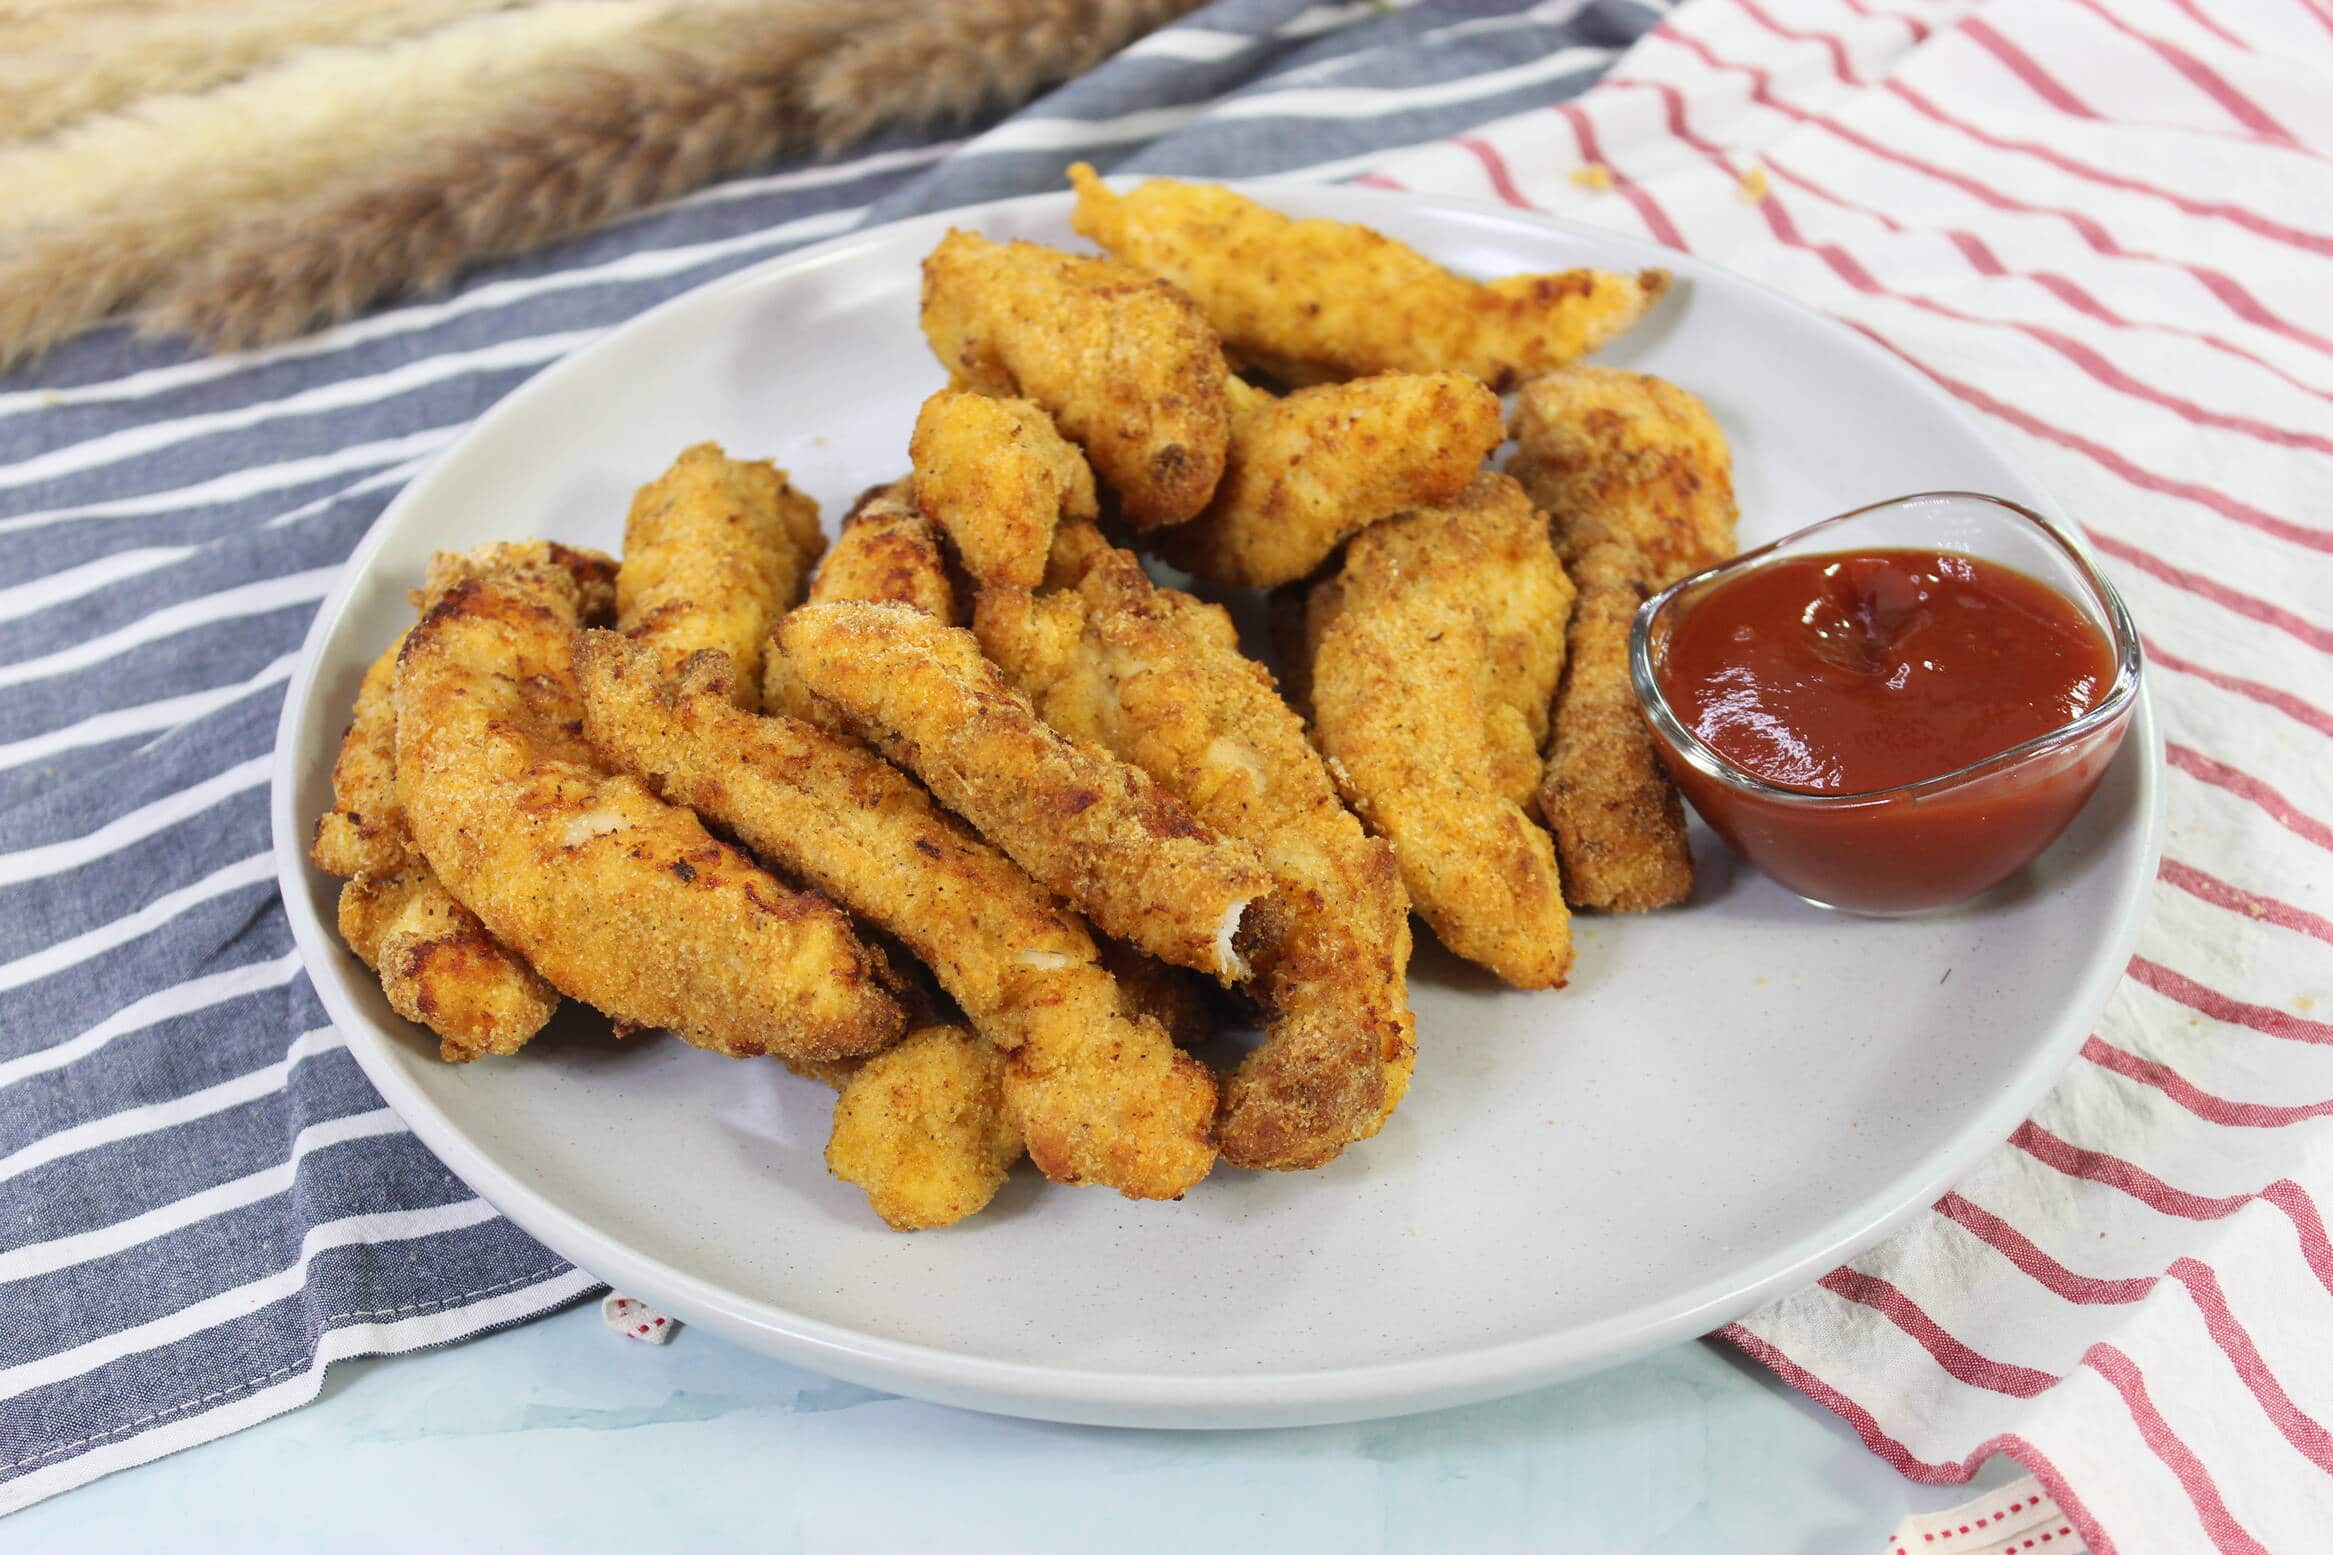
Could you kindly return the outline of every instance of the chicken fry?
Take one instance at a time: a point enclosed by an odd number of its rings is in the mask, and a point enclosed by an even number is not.
[[[1547,648],[1524,649],[1505,640],[1519,630],[1561,637],[1564,593],[1543,518],[1510,479],[1486,473],[1452,504],[1381,523],[1353,540],[1339,572],[1315,587],[1309,602],[1311,689],[1319,743],[1349,803],[1393,847],[1412,900],[1446,946],[1521,988],[1560,986],[1571,963],[1570,932],[1552,842],[1512,797],[1515,742],[1529,739],[1524,708],[1552,694]],[[1542,678],[1520,687],[1497,684],[1525,662]]]
[[[1092,519],[1098,511],[1093,472],[1077,449],[1062,438],[1044,409],[1027,400],[943,390],[922,405],[910,443],[915,495],[923,515],[948,534],[966,570],[976,581],[1034,587],[1043,576],[1052,534],[1060,519]]]
[[[1599,543],[1618,542],[1639,557],[1633,580],[1654,590],[1734,554],[1737,511],[1732,488],[1730,454],[1721,430],[1697,397],[1655,376],[1583,364],[1532,381],[1518,396],[1515,431],[1520,447],[1507,469],[1550,516],[1559,552],[1568,565]]]
[[[1171,962],[1206,972],[1227,983],[1249,975],[1247,953],[1260,924],[1247,923],[1249,906],[1270,893],[1270,880],[1253,848],[1207,828],[1145,774],[1051,730],[981,653],[973,635],[901,606],[840,603],[803,607],[780,624],[783,646],[804,684],[1034,877],[1087,913],[1101,929]]]
[[[713,442],[690,446],[664,475],[638,490],[627,518],[622,568],[617,578],[619,629],[658,651],[673,668],[700,648],[726,651],[737,666],[736,693],[745,707],[758,706],[762,647],[777,616],[798,601],[804,580],[825,545],[815,504],[770,462],[732,460]]]
[[[794,891],[632,779],[602,770],[579,734],[582,708],[570,661],[579,614],[577,576],[563,565],[454,564],[445,569],[451,580],[404,643],[395,687],[397,786],[416,842],[449,891],[561,992],[593,1004],[626,1025],[667,1027],[695,1045],[739,1057],[773,1052],[817,1061],[872,1052],[897,1039],[905,1024],[880,956],[859,942],[841,913],[822,898]]]
[[[956,229],[923,262],[922,324],[935,355],[963,385],[985,394],[1024,396],[1048,410],[1067,439],[1079,445],[1125,521],[1139,531],[1184,522],[1204,507],[1222,472],[1226,447],[1225,365],[1220,347],[1196,308],[1176,289],[1113,261],[1062,252],[1022,241],[1002,244]]]
[[[1090,553],[1069,586],[1040,596],[1014,589],[983,590],[974,617],[981,644],[1058,730],[1103,747],[1152,776],[1202,821],[1256,845],[1272,875],[1280,934],[1258,957],[1255,989],[1271,1012],[1266,1038],[1228,1081],[1220,1133],[1225,1159],[1254,1168],[1297,1169],[1319,1166],[1380,1126],[1414,1059],[1414,1034],[1406,999],[1407,902],[1391,850],[1347,812],[1320,758],[1263,668],[1238,652],[1230,621],[1220,608],[1151,584],[1132,553],[1106,548]]]
[[[1645,911],[1682,902],[1691,893],[1692,869],[1681,802],[1659,763],[1630,686],[1626,647],[1631,619],[1647,593],[1731,555],[1736,547],[1730,455],[1721,430],[1697,398],[1658,377],[1579,365],[1532,382],[1520,396],[1516,424],[1521,449],[1509,468],[1551,515],[1557,542],[1583,592],[1571,628],[1571,666],[1559,698],[1538,809],[1556,835],[1570,901],[1602,911]]]
[[[912,477],[906,476],[863,492],[843,521],[842,530],[818,570],[809,591],[810,603],[850,600],[905,603],[953,625],[958,614],[956,594],[936,530],[918,509]]]
[[[1448,501],[1460,493],[1505,435],[1500,402],[1481,382],[1458,373],[1388,374],[1301,389],[1281,399],[1230,380],[1231,434],[1225,474],[1211,503],[1198,518],[1161,536],[1161,554],[1189,572],[1222,583],[1272,588],[1308,576],[1350,536],[1392,513]]]
[[[1468,373],[1502,392],[1526,378],[1564,365],[1600,347],[1636,323],[1664,293],[1669,273],[1651,268],[1632,276],[1585,269],[1475,282],[1366,227],[1323,219],[1293,220],[1223,186],[1152,178],[1124,196],[1114,193],[1086,163],[1068,170],[1078,196],[1072,226],[1122,262],[1169,282],[1191,296],[1231,352],[1291,386],[1386,371]]]
[[[450,1063],[515,1052],[547,1023],[560,997],[519,955],[494,940],[474,917],[447,893],[412,840],[395,788],[396,719],[393,692],[402,634],[370,667],[361,684],[351,721],[334,768],[334,808],[321,818],[311,857],[322,871],[345,879],[336,914],[343,939],[367,966],[377,972],[392,1009],[439,1035],[441,1058]]]
[[[1647,593],[1634,579],[1638,559],[1625,546],[1609,542],[1591,546],[1573,565],[1580,592],[1570,629],[1569,672],[1558,704],[1537,807],[1556,837],[1568,900],[1579,907],[1608,912],[1641,912],[1682,903],[1692,893],[1693,871],[1682,804],[1652,745],[1629,677],[1628,646],[1633,619]]]
[[[822,889],[894,936],[925,962],[981,1035],[1009,1055],[1004,1093],[1041,1170],[1058,1181],[1103,1183],[1133,1198],[1174,1198],[1205,1175],[1212,1162],[1213,1078],[1201,1063],[1178,1053],[1160,1025],[1130,1013],[1086,926],[1016,864],[871,750],[792,719],[742,714],[723,695],[724,667],[710,657],[695,662],[677,682],[658,682],[653,666],[611,633],[589,633],[577,649],[589,737],[609,758],[650,782],[669,801],[688,804],[719,821],[764,857]],[[809,606],[809,614],[857,609],[907,614],[903,606]]]
[[[865,1190],[872,1208],[892,1229],[909,1231],[949,1226],[983,1209],[1004,1182],[1011,1164],[1023,1153],[1022,1135],[1005,1101],[1005,1058],[991,1045],[956,1026],[929,1026],[910,1033],[900,1044],[865,1061],[841,1084],[825,1159],[832,1174]]]

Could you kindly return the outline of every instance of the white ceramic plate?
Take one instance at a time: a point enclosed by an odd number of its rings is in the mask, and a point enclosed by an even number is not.
[[[1143,1204],[1046,1185],[1024,1166],[988,1211],[949,1232],[891,1234],[821,1164],[832,1095],[766,1062],[725,1062],[669,1040],[617,1044],[575,1007],[518,1058],[445,1067],[332,934],[334,887],[303,860],[353,693],[366,662],[410,619],[404,596],[434,549],[535,534],[616,550],[629,493],[695,440],[776,458],[835,515],[859,488],[899,473],[915,406],[943,380],[917,332],[918,262],[951,223],[1073,245],[1059,194],[911,221],[809,249],[674,300],[539,376],[496,408],[391,505],[318,615],[282,718],[273,799],[281,882],[300,948],[327,1007],[385,1097],[456,1173],[550,1247],[625,1291],[752,1346],[862,1384],[986,1410],[1090,1423],[1241,1427],[1361,1418],[1485,1399],[1612,1363],[1718,1326],[1867,1247],[2007,1136],[2069,1058],[2127,958],[2155,858],[2159,744],[2148,708],[2093,804],[2027,876],[1970,910],[1915,922],[1860,921],[1808,909],[1697,835],[1700,885],[1686,910],[1580,924],[1573,984],[1553,995],[1508,992],[1442,953],[1421,928],[1413,982],[1421,1055],[1414,1091],[1383,1135],[1313,1174],[1218,1172],[1178,1204]],[[1732,438],[1745,545],[1876,498],[1927,488],[1989,489],[2048,512],[2048,498],[1936,390],[1858,336],[1752,284],[1674,253],[1504,210],[1351,189],[1284,186],[1267,196],[1290,212],[1363,220],[1473,274],[1668,264],[1682,284],[1607,360],[1668,375],[1704,397]]]

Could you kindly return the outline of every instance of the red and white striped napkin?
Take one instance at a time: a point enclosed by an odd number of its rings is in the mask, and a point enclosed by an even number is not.
[[[2167,850],[2141,948],[2079,1061],[2020,1131],[1921,1222],[1853,1265],[1727,1329],[1726,1336],[1840,1415],[1872,1450],[1914,1479],[1951,1484],[2004,1451],[2029,1467],[2099,1555],[2333,1550],[2333,932],[2333,163],[2333,19],[2320,0],[1691,0],[1576,101],[1373,160],[1365,182],[1491,197],[1640,232],[1766,281],[1848,321],[1956,395],[2041,477],[2103,556],[2143,626],[2170,759]]]

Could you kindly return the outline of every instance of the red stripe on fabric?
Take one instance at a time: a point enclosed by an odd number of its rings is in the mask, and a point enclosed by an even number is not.
[[[2264,625],[2275,627],[2316,649],[2333,653],[2333,632],[2286,609],[2177,566],[2105,532],[2084,525],[2083,533],[2098,550],[2169,584]]]
[[[2170,1264],[2168,1272],[2188,1290],[2214,1340],[2276,1428],[2300,1452],[2325,1471],[2333,1472],[2333,1434],[2294,1403],[2229,1307],[2213,1270],[2192,1258],[2183,1257]]]
[[[1876,1311],[1921,1346],[1949,1374],[1962,1383],[2020,1399],[2034,1398],[2061,1380],[2053,1374],[1988,1358],[1954,1337],[1890,1281],[1844,1266],[1825,1275],[1817,1283],[1838,1296]]]
[[[2295,834],[2329,851],[2333,851],[2333,827],[2297,809],[2279,792],[2254,776],[2176,742],[2166,744],[2166,758],[2175,769],[2250,801]]]
[[[1368,171],[1355,176],[1349,181],[1356,185],[1403,192],[1408,187],[1389,175],[1373,171]]]
[[[1996,149],[2031,155],[2068,174],[2099,185],[2162,200],[2190,215],[2223,219],[2264,237],[2321,254],[2333,254],[2333,237],[2287,225],[2243,207],[2196,199],[2142,180],[2104,170],[2070,157],[2042,143],[2006,137],[1949,112],[1909,85],[1893,78],[1878,84],[1923,115]]]
[[[1588,116],[1573,103],[1566,102],[1555,106],[1570,125],[1584,162],[1605,166],[1612,174],[1615,185],[1636,211],[1652,236],[1665,245],[1688,253],[1690,249],[1683,236],[1654,199],[1638,184],[1610,164],[1603,154]]]
[[[1840,81],[1852,85],[1863,85],[1852,69],[1843,42],[1828,34],[1798,31],[1782,26],[1751,0],[1735,0],[1736,6],[1769,31],[1788,40],[1817,43],[1826,48],[1831,60],[1833,72]]]
[[[2249,53],[2253,51],[2250,45],[2240,37],[2226,30],[2215,21],[2197,4],[2197,0],[2172,0],[2173,4],[2205,30],[2238,50]]]
[[[2098,1343],[2085,1352],[2082,1362],[2103,1377],[2122,1399],[2147,1447],[2177,1478],[2214,1545],[2224,1555],[2271,1555],[2229,1512],[2208,1469],[2165,1420],[2150,1398],[2137,1365],[2112,1344]]]
[[[1926,23],[1913,16],[1901,12],[1872,10],[1865,0],[1843,0],[1850,10],[1867,18],[1892,20],[1904,25],[1915,43],[1924,42],[1931,30]]]
[[[2054,1463],[2031,1441],[2014,1433],[2001,1433],[1983,1442],[1959,1462],[1933,1463],[1915,1457],[1901,1442],[1887,1434],[1869,1411],[1791,1358],[1788,1354],[1736,1322],[1713,1333],[1771,1370],[1787,1384],[1844,1420],[1869,1450],[1907,1478],[1920,1483],[1942,1485],[1965,1483],[1985,1460],[2005,1453],[2034,1475],[2071,1520],[2094,1555],[2119,1555],[2116,1545]]]
[[[2165,407],[2192,422],[2218,427],[2282,446],[2307,447],[2333,455],[2333,440],[2215,411],[2158,390],[2133,377],[2080,341],[2042,326],[1975,315],[1929,298],[1896,291],[1879,283],[1859,261],[1835,244],[1810,240],[1801,233],[1780,199],[1771,195],[1758,205],[1771,230],[1784,244],[1816,255],[1848,284],[1864,294],[1893,298],[1954,321],[2015,331],[2044,345],[2106,388]],[[2082,453],[2131,484],[2206,506],[2230,520],[2309,548],[2333,553],[2333,532],[2298,524],[2238,500],[2213,487],[2172,479],[2142,468],[2105,445],[1994,401],[1987,408],[2032,434]],[[1729,155],[1690,130],[1681,94],[1665,83],[1652,83],[1662,96],[1669,130],[1731,177],[1741,176]],[[1947,379],[1914,361],[1940,383],[1954,387]]]
[[[2247,129],[2288,145],[2295,144],[2294,137],[2270,115],[2202,61],[2166,39],[2138,30],[2095,0],[2075,0],[2079,4],[2150,49]]]
[[[2199,1118],[2227,1127],[2278,1128],[2333,1115],[2333,1100],[2298,1106],[2285,1106],[2233,1101],[2201,1090],[2168,1066],[2114,1046],[2093,1035],[2086,1040],[2081,1056],[2096,1066],[2158,1090]]]
[[[2112,1153],[2078,1147],[2028,1119],[2012,1136],[2009,1143],[2063,1174],[2113,1188],[2165,1214],[2197,1221],[2220,1219],[2251,1202],[2256,1195],[2246,1194],[2227,1197],[2203,1196],[2172,1187],[2144,1169]]]
[[[2159,879],[2207,903],[2333,944],[2333,921],[2296,906],[2237,887],[2188,864],[2166,857],[2159,864]]]
[[[2314,1202],[2300,1185],[2288,1179],[2281,1179],[2264,1188],[2259,1197],[2281,1210],[2293,1222],[2302,1256],[2329,1294],[2333,1294],[2333,1239],[2329,1239],[2321,1216]]]
[[[2296,326],[2272,313],[2242,285],[2220,271],[2142,251],[2125,249],[2093,218],[2067,208],[2035,205],[2005,194],[1972,177],[1889,146],[1826,117],[1775,98],[1770,88],[1770,75],[1764,69],[1722,59],[1702,41],[1677,29],[1672,22],[1646,36],[1684,44],[1711,66],[1748,76],[1754,100],[1802,123],[1814,124],[1873,154],[1959,188],[1992,208],[2055,217],[2068,223],[2097,253],[2173,267],[2193,277],[2233,312],[2246,321],[2333,355],[2333,341]]]
[[[2166,651],[2151,639],[2144,639],[2144,649],[2149,666],[2194,677],[2272,708],[2324,734],[2333,735],[2333,714],[2279,688],[2205,667]]]
[[[1868,295],[1889,297],[1960,322],[2014,330],[2057,352],[2101,385],[2172,410],[2190,420],[2218,426],[2286,446],[2311,446],[2333,454],[2333,441],[2217,413],[2157,391],[2129,376],[2080,342],[2039,326],[1969,314],[1931,299],[1897,292],[1879,284],[1859,262],[1834,244],[1810,241],[1801,235],[1778,198],[1770,197],[1759,204],[1771,228],[1784,244],[1815,254],[1853,288]],[[2054,424],[1942,375],[1899,347],[1896,351],[1955,395],[2037,436],[2088,457],[2131,485],[2195,503],[2240,524],[2308,548],[2333,552],[2333,532],[2302,526],[2234,498],[2215,488],[2170,478],[2141,467],[2112,448]],[[1730,166],[1719,152],[1720,166]]]
[[[1457,135],[1450,138],[1453,142],[1469,152],[1481,163],[1494,190],[1502,201],[1512,206],[1535,210],[1540,209],[1524,196],[1516,185],[1505,163],[1494,147],[1486,141],[1470,135]]]
[[[2080,1274],[2061,1264],[2009,1223],[1954,1192],[1937,1201],[1936,1211],[1984,1241],[2038,1283],[2068,1301],[2086,1305],[2122,1305],[2141,1300],[2157,1282],[2152,1276],[2117,1279],[2103,1279]]]
[[[2004,65],[2030,89],[2059,111],[2077,117],[2095,120],[2101,117],[2027,56],[1980,18],[1970,17],[1963,20],[1960,30]]]
[[[2161,995],[2217,1021],[2244,1026],[2267,1036],[2314,1045],[2333,1045],[2333,1025],[2307,1019],[2270,1006],[2237,1000],[2143,956],[2133,956],[2127,968],[2131,978]]]

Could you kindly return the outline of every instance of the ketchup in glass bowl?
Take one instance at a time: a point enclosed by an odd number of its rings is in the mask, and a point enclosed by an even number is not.
[[[1739,854],[1809,902],[1864,914],[1901,915],[1948,906],[2006,880],[2050,844],[2091,796],[2120,745],[2135,701],[2142,659],[2135,628],[2110,584],[2043,518],[2009,501],[1973,493],[1939,492],[1896,499],[1833,518],[1683,580],[1646,603],[1632,627],[1631,672],[1660,756],[1685,797]]]

